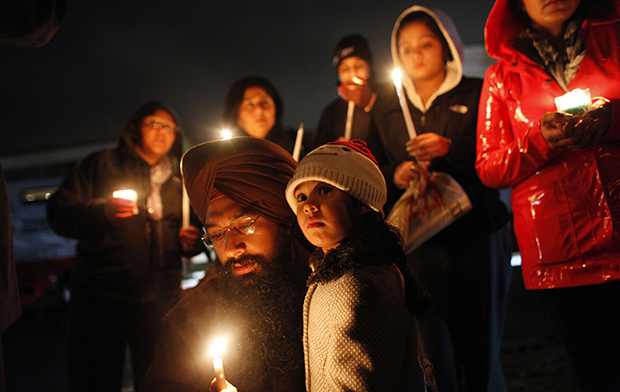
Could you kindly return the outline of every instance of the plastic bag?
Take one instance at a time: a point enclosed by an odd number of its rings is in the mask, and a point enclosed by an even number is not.
[[[441,172],[431,172],[428,176],[422,175],[417,179],[411,182],[408,188],[395,204],[385,221],[398,228],[407,245],[407,253],[411,252],[440,231],[472,209],[470,200],[458,182],[449,175]]]

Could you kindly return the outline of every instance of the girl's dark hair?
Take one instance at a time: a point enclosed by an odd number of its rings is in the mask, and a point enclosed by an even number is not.
[[[136,111],[135,111],[127,124],[125,131],[131,135],[131,139],[135,145],[140,145],[142,141],[142,134],[141,129],[142,121],[147,117],[154,114],[156,111],[161,110],[165,111],[170,114],[173,118],[178,130],[176,138],[171,150],[172,153],[180,158],[181,152],[181,143],[179,135],[181,129],[181,125],[178,114],[169,106],[159,101],[150,101],[139,107]]]
[[[430,295],[423,292],[419,284],[411,273],[407,264],[406,253],[406,244],[398,229],[385,221],[380,213],[372,211],[362,216],[363,222],[367,229],[374,230],[385,233],[395,243],[399,245],[402,251],[400,257],[391,258],[391,257],[386,258],[393,261],[398,268],[405,281],[405,299],[407,307],[410,313],[418,318],[423,318],[430,310],[432,306]]]
[[[229,127],[235,129],[239,128],[237,124],[240,109],[245,91],[250,87],[261,87],[271,97],[274,102],[276,110],[276,117],[274,129],[282,129],[282,119],[284,108],[283,102],[279,93],[272,83],[260,76],[249,76],[238,80],[233,84],[227,92],[223,117],[224,124]]]
[[[445,62],[454,60],[448,43],[434,18],[427,13],[422,11],[416,11],[408,14],[402,19],[396,33],[396,42],[398,43],[402,29],[408,25],[415,22],[422,22],[437,36],[441,43]]]

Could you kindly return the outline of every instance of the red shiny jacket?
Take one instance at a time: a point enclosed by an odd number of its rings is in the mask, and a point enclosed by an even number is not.
[[[586,52],[579,69],[568,88],[589,88],[593,97],[601,96],[610,100],[613,108],[612,124],[606,135],[592,147],[573,151],[551,149],[542,136],[539,121],[544,113],[556,111],[554,98],[565,93],[555,81],[538,65],[513,47],[512,43],[520,30],[510,16],[507,0],[497,0],[488,18],[485,30],[487,53],[500,60],[489,68],[486,73],[479,109],[476,170],[484,185],[496,188],[512,188],[512,203],[515,231],[522,258],[522,270],[526,289],[555,288],[597,284],[620,279],[620,22],[620,0],[611,1],[604,20],[586,20],[581,26]]]

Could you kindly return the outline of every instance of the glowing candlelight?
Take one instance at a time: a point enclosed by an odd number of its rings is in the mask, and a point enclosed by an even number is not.
[[[296,139],[292,156],[297,161],[299,161],[304,132],[303,123],[301,123],[297,132]]]
[[[113,192],[113,198],[118,199],[128,200],[132,202],[134,204],[133,211],[133,215],[138,215],[139,211],[138,212],[137,201],[137,194],[134,190],[130,189],[126,189],[124,190],[117,190]]]
[[[213,342],[211,346],[210,353],[214,358],[213,363],[215,374],[217,390],[219,391],[227,389],[227,385],[224,373],[223,362],[221,356],[225,348],[226,344],[226,339],[222,338],[218,338]]]
[[[404,119],[406,124],[410,139],[414,139],[417,135],[414,127],[406,98],[404,92],[403,94],[402,82],[401,80],[402,74],[399,68],[394,68],[393,75],[394,83],[399,100],[400,105],[403,112]]]
[[[232,139],[232,133],[228,130],[223,130],[221,131],[222,139],[228,140],[227,139]]]
[[[555,98],[556,108],[558,112],[563,112],[575,115],[581,115],[591,109],[591,104],[590,89],[575,89],[561,96]]]
[[[352,101],[348,101],[348,107],[346,121],[345,129],[344,138],[347,141],[351,140],[351,136],[352,122],[355,105],[356,104]]]

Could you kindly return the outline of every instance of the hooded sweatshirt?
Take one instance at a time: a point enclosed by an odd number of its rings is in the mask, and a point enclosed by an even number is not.
[[[483,80],[465,77],[462,72],[463,50],[462,42],[451,19],[440,10],[433,10],[419,6],[413,6],[403,12],[397,20],[392,33],[391,49],[394,65],[403,71],[401,79],[417,135],[432,132],[450,139],[452,144],[446,156],[431,159],[430,170],[448,173],[458,181],[468,195],[473,205],[473,209],[427,242],[439,245],[443,243],[462,240],[469,241],[486,236],[505,226],[508,220],[507,208],[499,199],[499,192],[483,186],[477,176],[475,169],[476,127],[478,103]],[[399,55],[397,38],[396,36],[403,19],[412,12],[424,12],[434,19],[448,44],[452,59],[445,65],[446,76],[440,87],[424,104],[417,92],[412,79],[407,73]],[[387,162],[380,166],[388,184],[388,202],[385,208],[386,215],[403,192],[393,182],[394,171],[401,163],[412,160],[405,148],[409,136],[395,89],[393,85],[381,91],[374,120]]]

